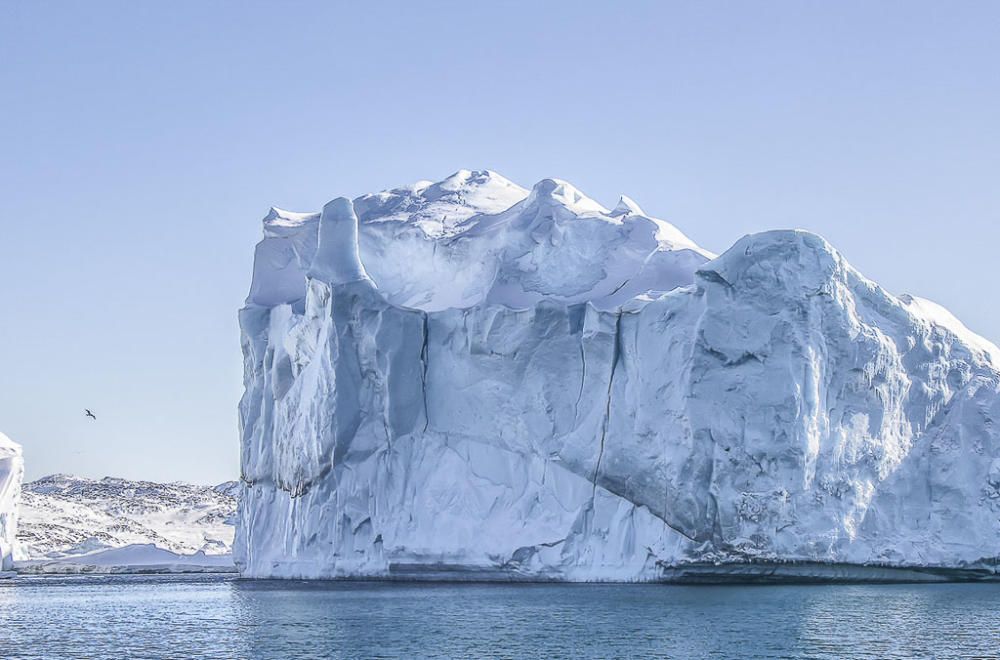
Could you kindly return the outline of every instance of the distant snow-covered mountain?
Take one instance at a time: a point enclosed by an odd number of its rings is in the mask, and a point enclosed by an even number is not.
[[[112,550],[123,557],[121,549],[133,546],[153,546],[179,557],[201,553],[218,563],[231,554],[237,482],[227,482],[214,486],[129,480],[111,477],[95,480],[59,474],[45,477],[22,485],[16,556],[20,562],[75,561]]]

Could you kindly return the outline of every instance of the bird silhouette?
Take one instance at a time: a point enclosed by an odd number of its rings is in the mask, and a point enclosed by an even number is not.
[[[86,416],[95,420],[97,419],[95,415],[89,409],[85,409],[85,414]]]

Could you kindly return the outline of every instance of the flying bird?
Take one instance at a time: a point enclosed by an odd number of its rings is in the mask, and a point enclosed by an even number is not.
[[[95,415],[89,409],[85,409],[85,414],[86,416],[95,420],[97,419]]]

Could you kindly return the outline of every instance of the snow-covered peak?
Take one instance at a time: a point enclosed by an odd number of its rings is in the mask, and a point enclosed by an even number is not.
[[[627,196],[621,195],[617,204],[610,214],[611,216],[616,217],[632,214],[636,214],[645,216],[644,212],[634,200]]]
[[[554,208],[564,209],[568,213],[576,216],[593,215],[607,216],[609,212],[605,207],[585,195],[570,183],[559,179],[547,178],[536,183],[525,203],[526,207],[538,206],[543,209]]]
[[[429,182],[424,186],[413,186],[421,196],[430,201],[435,201],[449,195],[457,195],[461,194],[467,196],[467,203],[471,203],[486,210],[490,205],[490,200],[494,199],[505,190],[512,191],[513,196],[521,196],[523,189],[497,173],[490,170],[473,170],[461,169],[439,182]]]
[[[460,170],[452,175],[436,183],[422,181],[412,185],[360,196],[353,201],[360,223],[399,223],[417,228],[429,237],[442,238],[456,234],[470,218],[482,214],[499,213],[527,197],[528,191],[491,170]]]

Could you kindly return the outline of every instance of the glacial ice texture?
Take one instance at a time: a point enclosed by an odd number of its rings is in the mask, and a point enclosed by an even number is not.
[[[609,211],[564,182],[545,179],[528,192],[494,173],[462,171],[444,181],[329,203],[319,215],[271,211],[257,253],[250,296],[240,313],[246,388],[240,407],[242,482],[234,556],[242,574],[254,577],[471,579],[666,580],[687,566],[803,565],[959,569],[994,575],[1000,551],[1000,446],[994,421],[1000,418],[998,350],[933,303],[910,296],[895,297],[858,273],[823,238],[797,230],[748,235],[716,259],[666,222],[649,217],[627,197]]]
[[[23,462],[21,446],[11,440],[4,434],[0,432],[0,571],[6,571],[12,569],[14,546],[16,541],[18,509],[21,485],[23,477]]]

